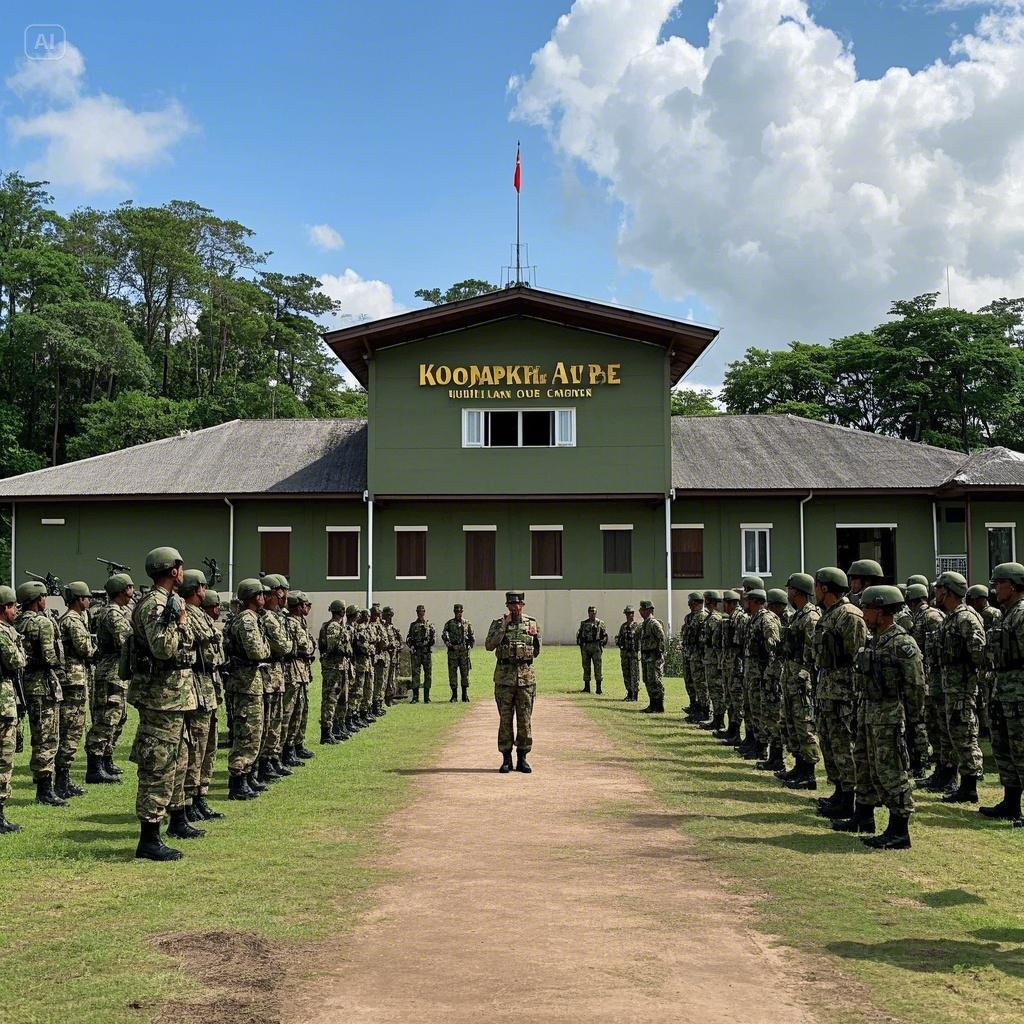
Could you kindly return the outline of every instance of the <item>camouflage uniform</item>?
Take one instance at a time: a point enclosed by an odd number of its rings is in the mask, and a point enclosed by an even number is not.
[[[440,637],[447,649],[448,679],[453,702],[456,699],[460,683],[462,699],[467,702],[470,681],[471,661],[471,651],[475,644],[475,639],[472,624],[464,618],[460,621],[454,617],[445,623]]]
[[[13,680],[24,669],[26,662],[21,638],[12,626],[5,621],[0,621],[0,812],[11,795],[10,783],[15,753],[18,710]]]
[[[686,679],[691,711],[696,707],[705,707],[708,698],[704,664],[704,631],[708,616],[706,609],[702,607],[698,613],[689,613],[684,620],[682,631],[682,646],[687,656]]]
[[[750,697],[754,728],[759,748],[769,741],[763,699],[765,688],[765,675],[780,643],[781,635],[781,624],[779,618],[764,605],[750,618],[745,631],[744,664],[744,686]]]
[[[628,700],[637,700],[640,681],[639,642],[640,623],[624,621],[620,626],[615,642],[620,654],[620,661],[622,674]]]
[[[738,606],[732,613],[723,615],[720,631],[722,674],[725,691],[725,708],[729,715],[730,729],[734,734],[743,716],[744,703],[742,677],[742,642],[739,636],[740,626],[747,616]]]
[[[707,718],[719,714],[724,710],[725,696],[725,687],[722,673],[721,650],[721,630],[723,619],[722,612],[717,609],[707,614],[703,630],[704,656],[704,670],[706,701],[703,706]]]
[[[352,692],[350,696],[350,705],[354,705],[353,713],[365,716],[369,715],[372,692],[373,668],[372,664],[373,650],[373,639],[369,630],[369,622],[357,622],[353,628],[354,674]]]
[[[769,613],[777,619],[779,637],[778,642],[772,651],[769,662],[762,675],[761,686],[761,712],[762,720],[759,735],[781,755],[783,732],[782,720],[783,696],[782,678],[785,666],[785,639],[789,618],[785,612],[781,617],[769,608]]]
[[[187,605],[188,625],[192,632],[193,644],[197,657],[194,673],[197,697],[197,709],[186,714],[186,727],[191,740],[188,752],[188,762],[184,782],[184,803],[190,806],[196,798],[208,793],[211,774],[217,748],[216,714],[219,703],[215,678],[222,655],[222,639],[213,621],[198,605]]]
[[[429,700],[429,694],[431,686],[432,670],[431,651],[436,641],[435,627],[426,620],[422,622],[416,620],[410,624],[406,640],[411,652],[412,672],[412,687],[415,699],[418,699],[422,671],[424,695],[425,700]]]
[[[664,696],[663,675],[666,647],[666,637],[663,625],[653,614],[641,621],[639,632],[639,644],[642,676],[650,705],[663,707]]]
[[[350,639],[345,620],[336,621],[333,617],[322,624],[318,637],[321,662],[322,690],[320,721],[322,734],[339,730],[348,717],[347,659],[351,653]]]
[[[1024,601],[1019,601],[1007,607],[1000,622],[992,626],[992,641],[995,676],[991,709],[992,746],[1002,786],[1019,792],[1024,786]]]
[[[62,684],[63,697],[59,715],[60,736],[56,762],[57,771],[70,770],[85,731],[86,713],[92,680],[92,661],[95,649],[86,616],[76,611],[67,611],[60,620],[59,625],[65,657],[65,672]]]
[[[369,620],[368,627],[373,647],[373,657],[372,661],[373,683],[371,702],[371,708],[375,714],[379,712],[383,701],[387,678],[390,671],[390,638],[386,627],[381,617]]]
[[[308,694],[311,677],[311,664],[315,654],[314,642],[301,615],[288,614],[287,621],[288,634],[293,646],[292,660],[286,664],[286,688],[282,734],[284,745],[295,750],[303,748],[308,724]]]
[[[979,677],[986,664],[986,635],[981,615],[962,602],[946,615],[939,634],[939,645],[945,720],[954,762],[962,776],[980,778],[983,773],[983,759],[978,740],[977,698]]]
[[[925,696],[921,721],[907,720],[908,746],[915,768],[922,766],[928,762],[928,748],[930,742],[937,764],[945,766],[952,766],[951,753],[945,719],[939,656],[939,638],[944,616],[943,611],[928,605],[924,605],[915,610],[914,625],[911,634],[922,653],[924,665],[925,683]]]
[[[85,740],[86,752],[101,757],[112,756],[126,721],[126,701],[127,681],[120,678],[118,667],[124,645],[132,630],[127,608],[112,601],[99,610],[95,618],[96,636],[96,657],[93,680],[92,723]]]
[[[506,622],[504,618],[492,620],[485,642],[485,649],[496,653],[496,665],[493,678],[495,699],[499,714],[498,749],[503,754],[510,754],[514,745],[522,756],[532,749],[532,713],[536,692],[536,680],[533,662],[541,651],[541,634],[536,620],[524,614],[519,622]],[[513,734],[513,720],[516,728]]]
[[[159,823],[168,807],[176,806],[175,797],[183,799],[184,781],[189,755],[189,744],[185,732],[186,714],[198,709],[193,667],[196,658],[193,634],[190,625],[180,626],[176,616],[167,623],[163,615],[171,595],[166,589],[156,585],[138,604],[132,614],[132,675],[127,698],[139,711],[139,723],[130,758],[138,767],[137,817],[144,822]]]
[[[990,729],[990,716],[989,712],[994,683],[994,665],[992,652],[986,643],[986,662],[984,671],[979,677],[978,714],[981,730]],[[993,629],[1001,620],[1003,612],[998,608],[989,603],[979,613],[982,618],[986,633],[986,639],[990,636]]]
[[[30,763],[33,779],[37,783],[45,779],[53,779],[59,740],[59,707],[63,696],[59,675],[63,670],[63,650],[56,624],[48,614],[35,611],[22,611],[15,622],[15,629],[22,636],[27,662],[23,683],[28,704],[32,752]]]
[[[790,617],[783,640],[785,662],[782,677],[782,720],[784,740],[788,749],[793,756],[809,764],[817,764],[820,758],[815,732],[813,688],[813,635],[821,614],[816,604],[810,600]]]
[[[389,666],[387,687],[386,688],[387,702],[392,705],[395,701],[398,693],[398,683],[401,653],[404,645],[400,629],[393,622],[385,620],[385,627],[388,637]]]
[[[233,743],[229,757],[229,771],[232,776],[245,776],[253,771],[261,750],[267,691],[272,674],[270,645],[265,629],[266,616],[261,616],[251,609],[244,609],[235,616],[225,628],[225,645],[229,655],[230,675],[230,688],[233,695]]]
[[[597,692],[600,693],[603,680],[603,651],[608,642],[608,634],[604,622],[595,618],[592,622],[589,618],[580,622],[576,636],[576,643],[580,650],[584,692],[589,692],[592,674]]]
[[[260,614],[270,651],[271,670],[264,675],[264,705],[263,724],[259,757],[260,762],[280,757],[283,745],[284,705],[286,685],[285,659],[291,655],[292,646],[287,631],[287,614],[279,608],[265,608]]]

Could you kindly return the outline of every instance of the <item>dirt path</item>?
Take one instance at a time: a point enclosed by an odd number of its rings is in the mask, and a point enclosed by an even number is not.
[[[607,740],[571,700],[543,697],[535,718],[538,745],[532,776],[496,774],[495,707],[483,701],[475,705],[433,767],[422,771],[415,801],[393,820],[391,867],[396,879],[382,890],[377,908],[327,957],[337,965],[311,986],[306,982],[284,1017],[291,1024],[382,1022],[669,1022],[812,1023],[800,1000],[800,981],[795,969],[760,936],[743,927],[745,903],[726,893],[678,830],[677,816],[658,807],[640,777],[618,758]]]

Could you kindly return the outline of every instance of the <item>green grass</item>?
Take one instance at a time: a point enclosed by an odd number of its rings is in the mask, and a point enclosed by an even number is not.
[[[199,984],[153,946],[154,935],[214,931],[254,933],[286,947],[348,928],[382,874],[373,867],[383,819],[403,803],[413,771],[428,761],[469,705],[450,705],[442,654],[434,663],[436,705],[395,706],[384,719],[345,744],[327,748],[311,743],[317,757],[258,800],[241,803],[226,801],[226,751],[220,751],[210,802],[229,817],[208,825],[205,839],[176,844],[187,854],[181,862],[161,865],[135,860],[134,769],[126,759],[135,728],[134,715],[127,725],[117,759],[127,769],[123,786],[92,786],[66,810],[34,805],[27,753],[18,756],[9,816],[25,828],[21,835],[0,837],[0,1021],[22,1024],[49,1024],[54,1021],[114,1024],[153,1019],[167,1000],[198,995]],[[319,737],[319,673],[312,688],[308,743]],[[488,697],[487,669],[479,669],[474,687],[476,700]]]
[[[681,679],[666,680],[668,715],[651,717],[636,713],[644,704],[624,704],[617,657],[608,657],[606,695],[576,698],[643,776],[697,848],[735,891],[755,895],[751,923],[789,946],[824,956],[863,985],[876,1010],[847,993],[840,998],[822,995],[818,1013],[822,1021],[879,1020],[877,1009],[915,1024],[1020,1022],[1024,1005],[1024,831],[982,820],[976,810],[942,805],[937,796],[921,793],[912,823],[913,850],[886,854],[868,851],[855,838],[834,833],[810,808],[814,794],[791,793],[695,727],[682,724],[678,713],[684,699]],[[542,691],[578,690],[579,662],[574,649],[546,650],[540,674]],[[1002,792],[990,760],[981,802],[995,802]]]

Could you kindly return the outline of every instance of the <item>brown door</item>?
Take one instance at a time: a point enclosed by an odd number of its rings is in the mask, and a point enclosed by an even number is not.
[[[494,531],[465,531],[466,570],[466,590],[495,590],[495,539],[496,535]]]
[[[290,577],[290,533],[284,531],[260,532],[261,552],[261,559],[260,566],[262,574],[275,573]]]

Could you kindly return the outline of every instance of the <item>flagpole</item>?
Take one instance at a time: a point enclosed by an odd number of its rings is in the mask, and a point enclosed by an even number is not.
[[[516,281],[517,285],[522,283],[521,272],[520,222],[520,188],[517,186],[516,191],[517,198],[516,211]],[[517,140],[517,171],[519,170],[520,164],[520,144]]]

